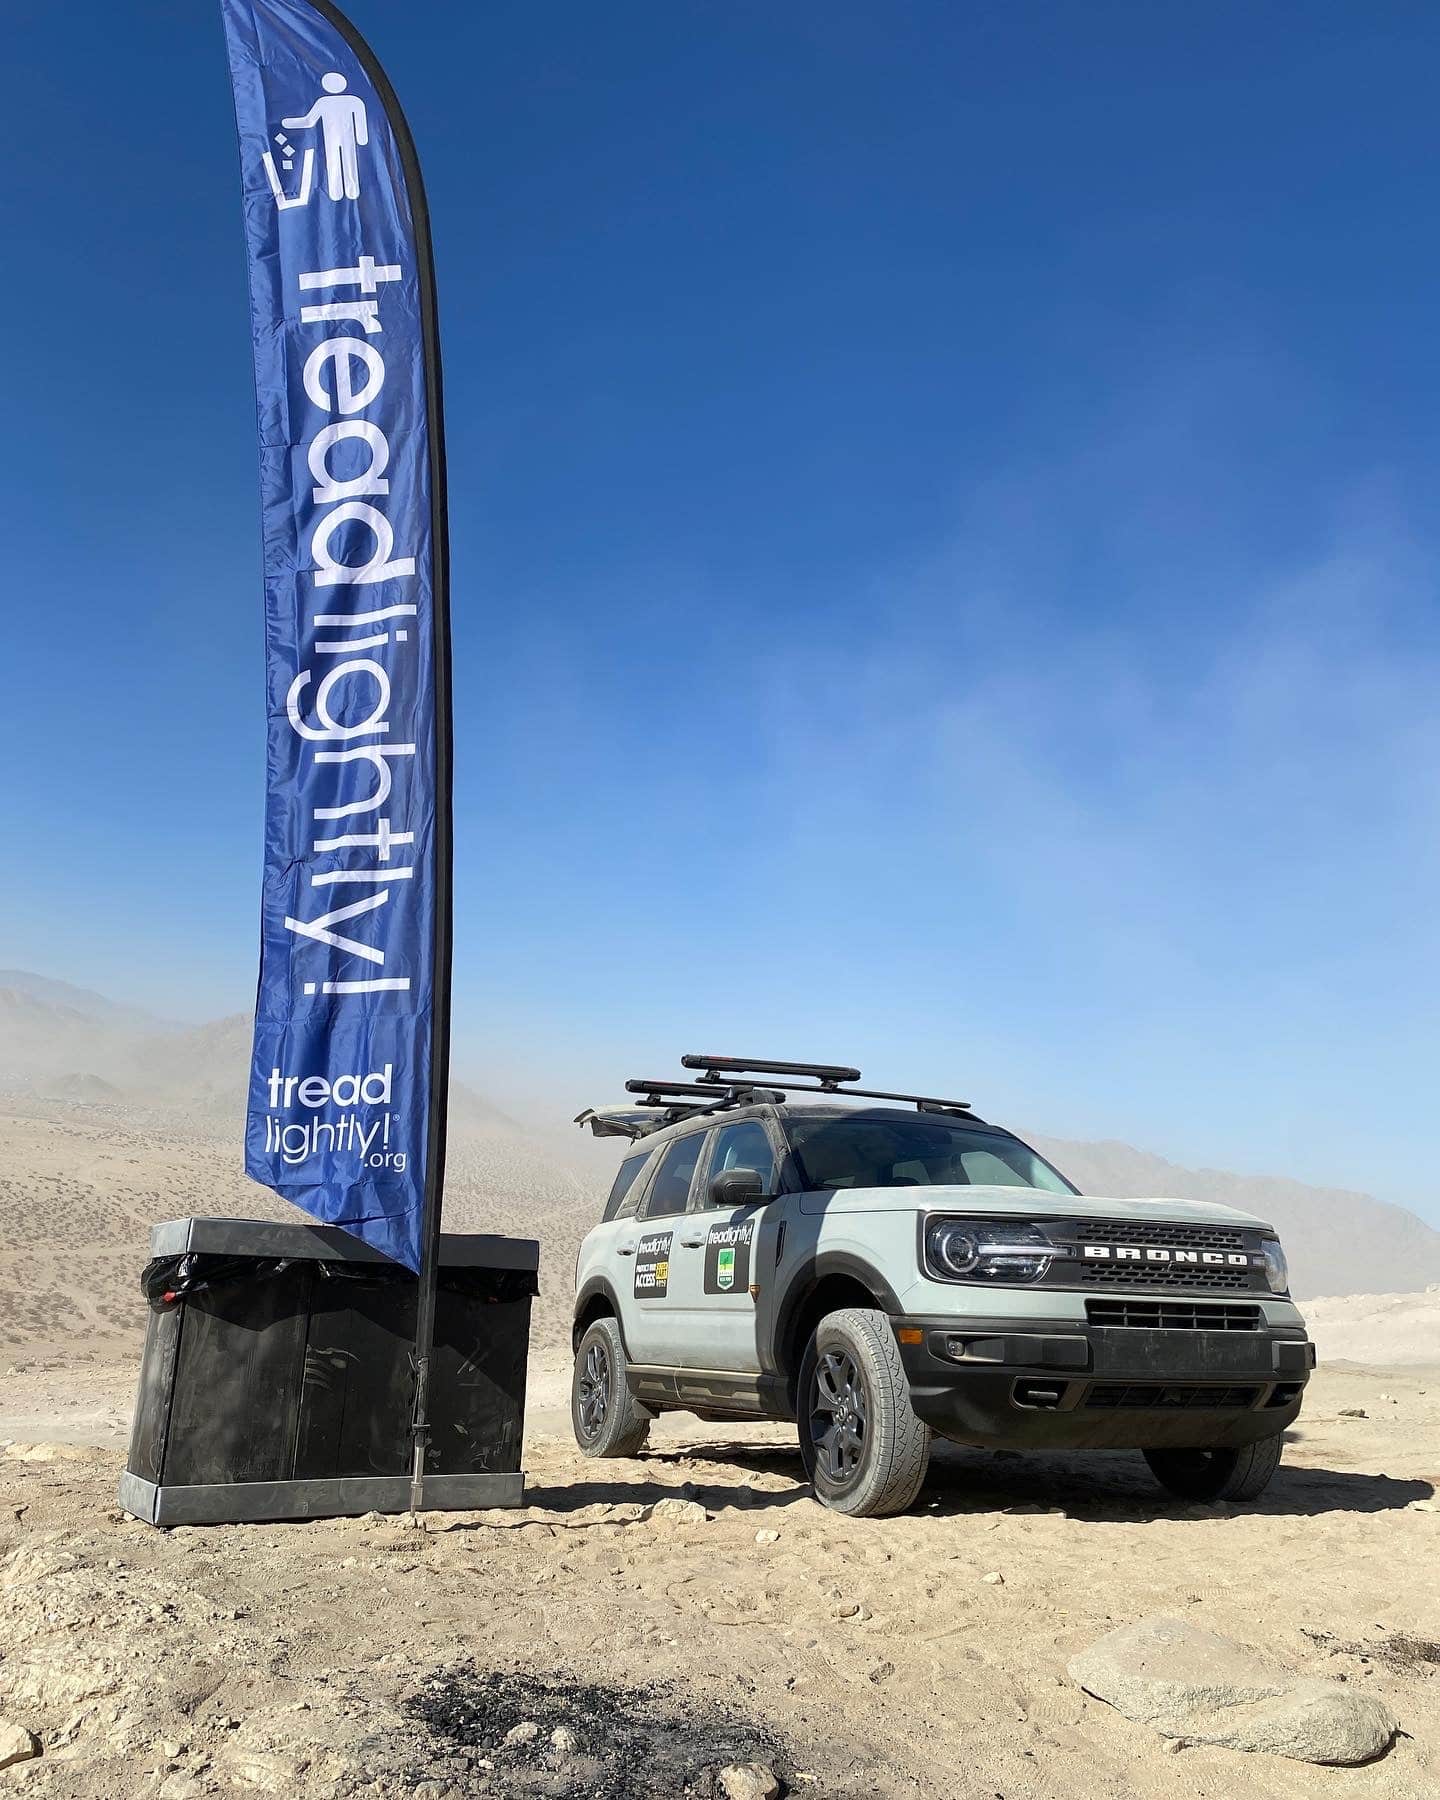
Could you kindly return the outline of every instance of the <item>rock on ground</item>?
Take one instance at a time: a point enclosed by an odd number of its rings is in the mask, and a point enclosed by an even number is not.
[[[695,1500],[679,1498],[663,1498],[651,1504],[647,1517],[654,1524],[665,1526],[701,1525],[708,1523],[709,1515],[705,1507]]]
[[[12,1721],[0,1720],[0,1769],[38,1757],[40,1753],[39,1743],[27,1729]]]
[[[1305,1678],[1228,1639],[1171,1617],[1150,1617],[1112,1631],[1069,1662],[1069,1672],[1080,1686],[1130,1718],[1150,1725],[1166,1736],[1250,1751],[1263,1751],[1320,1764],[1357,1764],[1372,1760],[1389,1747],[1399,1723],[1382,1702],[1328,1682]]]
[[[765,1763],[728,1764],[720,1770],[718,1776],[720,1787],[727,1800],[775,1800],[781,1791],[779,1782],[773,1771]]]

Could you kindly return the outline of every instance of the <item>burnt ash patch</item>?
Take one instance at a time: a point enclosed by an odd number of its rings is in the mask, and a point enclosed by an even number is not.
[[[1332,1652],[1355,1657],[1363,1663],[1378,1663],[1400,1673],[1423,1674],[1440,1665],[1440,1642],[1401,1630],[1368,1642],[1353,1642],[1339,1639],[1333,1634],[1301,1627],[1302,1634]]]
[[[1429,1667],[1440,1665],[1440,1642],[1402,1631],[1366,1645],[1346,1646],[1352,1651],[1401,1672],[1412,1673],[1425,1672]]]
[[[761,1762],[773,1769],[787,1795],[793,1768],[779,1741],[766,1729],[718,1702],[697,1703],[666,1682],[627,1686],[517,1670],[480,1671],[464,1663],[431,1677],[403,1706],[410,1720],[428,1734],[452,1784],[461,1793],[549,1796],[553,1800],[724,1800],[717,1773],[724,1765]],[[529,1742],[505,1743],[507,1733],[530,1723],[539,1728]],[[574,1735],[574,1750],[557,1750],[550,1740],[561,1726]],[[430,1776],[430,1769],[415,1769],[414,1779]]]

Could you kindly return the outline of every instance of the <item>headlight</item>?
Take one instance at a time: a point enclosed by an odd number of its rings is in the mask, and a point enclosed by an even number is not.
[[[937,1220],[928,1227],[926,1238],[927,1253],[934,1268],[941,1273],[952,1276],[964,1276],[973,1270],[978,1260],[978,1245],[974,1234],[955,1221]]]
[[[1002,1284],[1034,1281],[1045,1272],[1056,1249],[1035,1224],[978,1223],[967,1220],[937,1218],[927,1223],[924,1242],[927,1272],[944,1279],[974,1280]]]
[[[1284,1294],[1288,1292],[1288,1265],[1282,1248],[1278,1240],[1263,1240],[1260,1247],[1263,1258],[1268,1285],[1273,1293]]]

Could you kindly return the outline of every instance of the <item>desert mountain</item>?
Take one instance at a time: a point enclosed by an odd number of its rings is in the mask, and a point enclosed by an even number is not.
[[[106,1079],[121,1068],[137,1040],[163,1037],[167,1025],[135,1009],[120,1007],[86,990],[15,971],[0,971],[0,1090],[42,1088],[66,1077],[91,1076]]]
[[[113,1028],[147,1032],[178,1028],[140,1008],[117,1002],[97,992],[27,971],[0,968],[0,994],[15,999],[19,998]]]

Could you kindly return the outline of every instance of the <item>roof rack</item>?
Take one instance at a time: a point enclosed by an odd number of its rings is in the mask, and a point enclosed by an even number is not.
[[[628,1107],[587,1108],[573,1122],[589,1126],[596,1136],[619,1135],[637,1139],[683,1120],[746,1105],[784,1103],[791,1092],[845,1096],[914,1105],[919,1111],[974,1116],[969,1102],[852,1086],[862,1078],[859,1070],[842,1065],[815,1064],[686,1054],[680,1060],[684,1069],[701,1072],[697,1081],[633,1078],[625,1082],[625,1092],[639,1097]],[[778,1075],[785,1079],[784,1091],[747,1080],[751,1075]],[[787,1079],[796,1075],[811,1077],[807,1082]]]
[[[809,1075],[815,1078],[814,1086],[788,1081],[785,1086],[792,1091],[851,1095],[857,1097],[913,1104],[921,1111],[971,1113],[970,1103],[966,1101],[879,1090],[871,1090],[848,1085],[861,1079],[861,1070],[835,1065],[786,1063],[686,1054],[680,1060],[685,1069],[705,1071],[697,1085],[712,1088],[721,1085],[733,1085],[738,1076],[747,1072]]]
[[[828,1065],[783,1061],[762,1061],[688,1053],[680,1058],[683,1068],[704,1071],[706,1080],[713,1083],[721,1079],[723,1074],[757,1074],[810,1077],[827,1087],[834,1087],[837,1083],[859,1081],[862,1077],[859,1069],[841,1065]]]
[[[973,1108],[969,1102],[952,1099],[854,1087],[840,1087],[787,1083],[787,1093],[809,1093],[841,1098],[862,1098],[913,1105],[920,1111],[954,1113],[973,1116]],[[719,1085],[702,1082],[698,1085],[713,1089]]]
[[[629,1094],[649,1096],[652,1102],[670,1097],[697,1099],[714,1101],[714,1084],[663,1079],[653,1081],[641,1078],[634,1078],[624,1082],[624,1090]],[[721,1084],[727,1089],[737,1088],[737,1083],[728,1081]],[[739,1084],[749,1088],[749,1084]]]
[[[680,1116],[717,1110],[726,1107],[764,1103],[777,1104],[785,1102],[786,1094],[775,1089],[755,1087],[750,1084],[723,1083],[718,1086],[700,1083],[658,1084],[632,1079],[625,1084],[627,1092],[644,1096],[635,1103],[640,1107],[664,1109]]]

